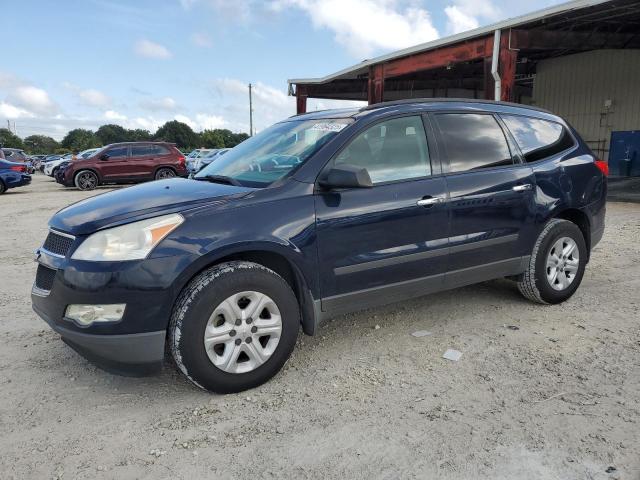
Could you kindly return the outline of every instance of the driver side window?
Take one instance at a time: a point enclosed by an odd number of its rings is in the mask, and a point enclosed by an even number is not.
[[[422,177],[431,175],[431,169],[427,141],[421,116],[410,116],[388,120],[377,124],[357,135],[351,142],[335,159],[334,165],[347,164],[367,168],[373,184]]]
[[[120,158],[127,157],[127,153],[128,147],[117,147],[110,149],[106,152],[110,159]]]

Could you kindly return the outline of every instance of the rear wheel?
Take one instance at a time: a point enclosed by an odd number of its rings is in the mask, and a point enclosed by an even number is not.
[[[556,304],[565,301],[573,295],[579,286],[583,277],[588,253],[584,237],[579,227],[570,221],[559,219],[552,219],[545,227],[539,236],[534,247],[530,260],[529,267],[518,282],[519,291],[527,298],[538,303]]]
[[[98,179],[97,175],[93,172],[88,170],[82,170],[75,175],[74,182],[76,187],[81,190],[91,190],[95,189],[98,185]]]
[[[176,175],[175,171],[170,168],[165,167],[158,169],[155,175],[155,180],[159,180],[163,179],[174,178]]]
[[[249,262],[236,261],[217,265],[194,278],[181,294],[173,310],[169,333],[170,350],[179,368],[196,386],[218,393],[232,393],[255,387],[269,380],[281,369],[293,350],[296,341],[300,323],[299,307],[295,295],[285,280],[273,271],[261,265]]]
[[[6,187],[2,180],[0,180],[0,194],[4,194],[6,191]]]

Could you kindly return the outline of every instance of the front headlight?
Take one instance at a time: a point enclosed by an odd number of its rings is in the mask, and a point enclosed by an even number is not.
[[[95,261],[119,261],[145,259],[154,247],[183,222],[184,218],[178,214],[171,214],[140,221],[125,225],[108,229],[94,233],[85,240],[72,255],[72,259]]]

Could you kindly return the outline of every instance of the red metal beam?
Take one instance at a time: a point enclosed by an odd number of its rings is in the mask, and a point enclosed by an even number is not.
[[[390,61],[384,64],[384,76],[388,78],[412,73],[417,71],[445,67],[448,65],[468,61],[479,60],[492,55],[493,41],[493,35],[459,44],[443,47]]]
[[[509,35],[505,33],[505,34],[501,36],[499,58],[499,66],[498,70],[500,75],[501,83],[501,96],[500,100],[505,101],[515,101],[515,93],[514,91],[517,57],[518,52],[509,48]]]
[[[368,91],[368,104],[375,104],[384,101],[385,64],[377,64],[369,68]]]
[[[307,109],[307,99],[308,95],[307,93],[307,89],[305,85],[296,85],[296,109],[298,114],[306,113]]]

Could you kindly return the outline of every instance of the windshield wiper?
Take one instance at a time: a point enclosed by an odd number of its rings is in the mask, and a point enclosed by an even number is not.
[[[242,186],[242,184],[237,180],[231,177],[220,175],[203,175],[205,176],[200,176],[192,177],[196,180],[203,181],[208,181],[213,183],[217,183],[226,184],[234,186]]]

